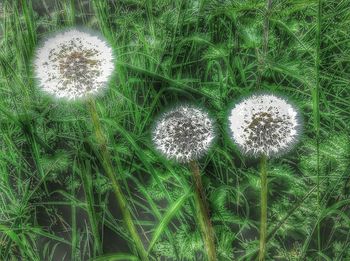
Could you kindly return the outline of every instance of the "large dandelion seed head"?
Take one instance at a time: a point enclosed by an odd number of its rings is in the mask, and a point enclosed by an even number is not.
[[[180,105],[162,115],[156,123],[153,132],[153,141],[157,150],[161,152],[166,158],[178,161],[178,162],[185,163],[199,158],[208,151],[215,137],[214,124],[212,120],[206,112],[198,108],[187,105]]]
[[[285,99],[272,94],[253,94],[235,105],[231,111],[229,117],[229,126],[233,140],[238,146],[244,154],[250,155],[254,157],[258,157],[264,155],[268,157],[272,157],[280,155],[290,150],[298,140],[300,133],[301,126],[299,113],[296,108]]]
[[[84,98],[90,95],[94,95],[105,89],[108,81],[114,70],[113,53],[112,49],[102,37],[77,29],[72,29],[54,35],[46,40],[41,47],[37,49],[34,63],[35,73],[41,88],[46,92],[58,98],[65,98],[69,100]]]

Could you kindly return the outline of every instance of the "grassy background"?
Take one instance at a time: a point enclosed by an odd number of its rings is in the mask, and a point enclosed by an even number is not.
[[[232,101],[255,90],[275,91],[289,97],[299,106],[304,118],[304,135],[296,149],[284,157],[269,162],[268,260],[350,260],[350,163],[350,65],[350,0],[315,1],[311,0],[209,0],[109,0],[61,0],[2,0],[0,7],[0,154],[0,260],[98,260],[99,256],[113,255],[110,260],[135,260],[136,253],[125,230],[108,181],[103,172],[86,106],[83,102],[67,103],[53,100],[40,92],[33,79],[31,59],[37,43],[47,34],[73,25],[81,25],[101,31],[112,44],[117,55],[116,76],[106,94],[97,99],[97,108],[106,134],[116,173],[120,177],[142,239],[154,260],[204,260],[203,244],[196,224],[188,167],[165,161],[152,149],[150,130],[154,118],[169,105],[182,101],[193,102],[209,109],[219,124],[217,144],[200,163],[216,236],[219,260],[253,260],[258,248],[259,206],[260,181],[257,161],[242,158],[226,133],[226,115]]]

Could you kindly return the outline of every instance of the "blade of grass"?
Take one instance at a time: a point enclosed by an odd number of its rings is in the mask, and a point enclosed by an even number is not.
[[[154,245],[160,237],[165,229],[166,229],[168,225],[171,220],[179,211],[184,203],[189,197],[191,195],[190,191],[188,191],[170,206],[166,212],[166,213],[160,221],[158,225],[153,233],[152,238],[151,240],[147,251],[150,253]]]

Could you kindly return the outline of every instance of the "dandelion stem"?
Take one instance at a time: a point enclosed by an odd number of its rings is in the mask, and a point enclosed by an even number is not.
[[[208,205],[206,200],[202,183],[198,163],[195,161],[191,161],[190,166],[195,187],[195,203],[197,216],[201,231],[202,235],[206,248],[208,259],[209,261],[213,261],[217,260],[214,239],[215,234],[209,217]]]
[[[266,248],[267,226],[267,158],[264,154],[261,159],[260,167],[261,183],[261,215],[260,230],[259,251],[259,256],[258,260],[261,261],[265,260]]]
[[[139,236],[131,216],[126,199],[122,191],[119,183],[114,173],[110,154],[107,148],[107,142],[102,130],[99,118],[96,110],[96,106],[93,98],[89,98],[88,105],[92,120],[94,128],[97,141],[99,145],[99,151],[101,155],[102,163],[104,170],[108,176],[111,182],[112,187],[114,192],[126,226],[134,243],[141,260],[145,261],[149,260],[146,252],[140,237]]]

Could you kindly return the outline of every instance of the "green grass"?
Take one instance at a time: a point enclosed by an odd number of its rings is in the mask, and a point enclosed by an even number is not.
[[[130,207],[135,225],[151,260],[203,260],[206,255],[197,221],[189,168],[164,160],[153,150],[150,130],[156,116],[172,104],[184,101],[206,106],[218,123],[218,138],[211,152],[199,162],[213,226],[215,230],[218,260],[254,260],[258,256],[260,215],[260,178],[258,161],[243,158],[226,133],[226,115],[233,101],[258,89],[278,92],[289,97],[302,111],[304,123],[303,139],[290,154],[268,162],[268,222],[266,260],[350,260],[350,246],[350,65],[350,0],[276,0],[272,1],[242,0],[238,1],[128,0],[113,1],[57,0],[1,0],[0,8],[0,260],[137,260],[137,252],[125,227],[99,154],[90,115],[84,102],[58,102],[40,92],[34,81],[31,61],[36,46],[47,34],[72,25],[82,25],[102,32],[114,48],[116,55],[116,77],[111,81],[107,92],[96,100],[96,106],[114,168]]]

